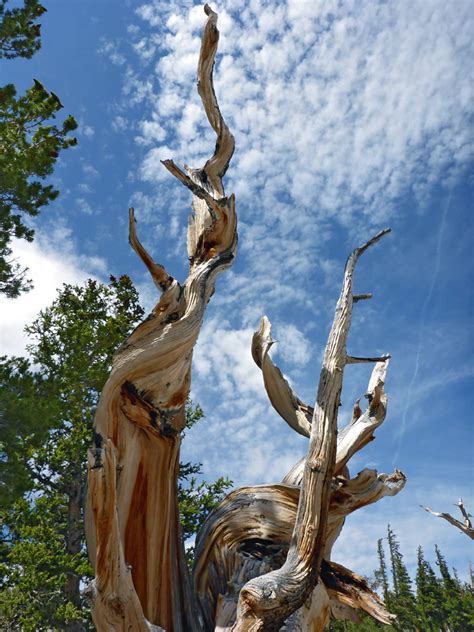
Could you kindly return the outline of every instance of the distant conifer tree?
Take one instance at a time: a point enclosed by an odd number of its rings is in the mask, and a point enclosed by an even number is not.
[[[399,543],[394,532],[391,529],[389,524],[387,537],[389,546],[391,564],[392,568],[393,600],[390,600],[389,608],[397,615],[398,619],[394,626],[396,630],[411,631],[415,632],[418,627],[418,619],[415,596],[412,590],[412,583],[406,567],[403,561],[403,556],[400,551]]]

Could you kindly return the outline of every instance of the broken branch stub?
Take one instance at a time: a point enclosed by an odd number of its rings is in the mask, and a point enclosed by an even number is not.
[[[158,626],[169,632],[190,632],[202,630],[202,623],[190,585],[180,533],[176,492],[179,461],[180,434],[185,424],[185,406],[190,387],[192,352],[198,336],[207,304],[213,292],[216,276],[232,264],[237,247],[237,225],[234,196],[225,197],[222,179],[233,153],[234,140],[220,112],[214,91],[212,75],[218,40],[217,15],[206,5],[207,22],[203,32],[198,71],[199,91],[207,117],[217,136],[215,152],[201,169],[188,169],[188,176],[168,160],[164,164],[192,193],[193,212],[189,221],[188,233],[189,275],[182,285],[156,263],[138,239],[133,208],[129,213],[129,238],[131,246],[146,265],[155,284],[162,294],[151,314],[135,329],[115,356],[111,373],[102,392],[95,418],[95,430],[107,447],[100,466],[108,471],[106,478],[90,464],[87,521],[88,546],[95,573],[92,612],[98,630],[146,630]],[[104,526],[112,534],[110,543],[105,543]],[[116,463],[116,475],[111,465],[112,453]]]

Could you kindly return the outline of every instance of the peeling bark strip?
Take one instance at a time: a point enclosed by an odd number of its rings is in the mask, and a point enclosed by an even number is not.
[[[138,239],[134,209],[129,210],[129,242],[147,267],[155,284],[162,294],[151,314],[138,326],[115,356],[111,373],[102,393],[95,418],[97,446],[90,454],[87,529],[88,546],[95,571],[92,614],[98,632],[163,629],[167,632],[193,632],[202,630],[201,620],[190,585],[180,534],[176,494],[181,430],[185,423],[185,405],[190,389],[192,352],[200,330],[206,306],[213,292],[216,276],[232,264],[237,246],[237,225],[234,196],[226,197],[222,181],[234,150],[234,139],[222,117],[214,91],[212,75],[218,41],[217,16],[206,4],[207,23],[204,29],[198,69],[198,88],[209,123],[216,133],[216,151],[201,169],[186,168],[187,175],[169,160],[163,164],[192,192],[193,213],[189,219],[188,234],[189,275],[183,286],[154,260]]]

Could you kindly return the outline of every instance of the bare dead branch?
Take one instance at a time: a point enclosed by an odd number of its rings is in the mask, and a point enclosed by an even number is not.
[[[371,293],[367,293],[365,294],[361,294],[353,295],[353,303],[356,303],[362,300],[367,300],[373,298],[373,296]]]
[[[427,507],[420,505],[424,510],[430,513],[435,516],[442,518],[457,528],[462,532],[466,534],[469,538],[474,539],[474,530],[471,523],[470,518],[465,509],[462,499],[460,499],[457,504],[464,518],[463,522],[455,518],[449,514],[444,512],[437,512]]]
[[[370,363],[385,362],[391,356],[385,355],[378,357],[357,357],[348,355],[346,358],[346,364]]]
[[[387,396],[384,391],[384,387],[389,361],[388,356],[376,364],[372,372],[367,391],[366,396],[369,401],[369,405],[366,411],[361,414],[353,415],[351,422],[339,432],[338,437],[337,453],[335,469],[335,474],[340,473],[353,455],[373,439],[375,430],[382,424],[385,418],[387,409]],[[362,412],[358,406],[357,413]]]
[[[286,561],[281,568],[249,581],[240,591],[235,632],[279,629],[287,617],[300,607],[312,592],[316,584],[322,557],[329,504],[331,482],[335,465],[337,442],[337,416],[342,386],[343,371],[345,366],[347,337],[351,322],[353,275],[356,264],[361,254],[390,231],[386,229],[352,252],[346,265],[341,293],[337,306],[333,324],[325,351],[315,407],[296,520],[290,547]]]
[[[269,354],[269,350],[274,343],[271,337],[271,323],[267,317],[263,316],[260,323],[260,328],[254,333],[252,341],[252,355],[255,362],[262,371],[265,388],[273,407],[288,424],[301,435],[309,437],[313,412],[313,408],[304,403],[293,391],[278,367],[273,362]]]
[[[464,506],[464,504],[462,499],[461,497],[458,501],[457,505],[464,518],[464,523],[468,528],[472,528],[472,523],[470,519],[471,517],[466,510]]]
[[[234,138],[224,120],[221,114],[213,86],[213,69],[219,36],[219,32],[217,28],[217,14],[206,4],[204,10],[209,17],[203,34],[198,69],[198,91],[203,103],[209,121],[217,136],[215,151],[213,155],[206,163],[203,169],[214,190],[215,195],[220,196],[224,195],[222,184],[222,179],[225,174],[234,151],[235,143]]]
[[[171,286],[175,279],[167,273],[163,266],[154,262],[154,261],[138,239],[136,231],[136,221],[133,208],[129,208],[129,241],[130,245],[146,266],[149,271],[155,285],[162,291],[166,291]]]

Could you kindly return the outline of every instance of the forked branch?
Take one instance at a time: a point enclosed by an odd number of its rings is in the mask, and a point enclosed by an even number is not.
[[[457,505],[463,517],[463,521],[462,522],[449,514],[444,512],[437,512],[427,507],[421,506],[424,510],[430,513],[435,516],[440,517],[444,519],[452,525],[458,528],[462,532],[472,539],[474,539],[474,529],[472,526],[471,517],[466,510],[462,499],[459,499]]]
[[[102,392],[95,416],[95,431],[106,447],[99,457],[100,467],[95,468],[97,449],[91,456],[86,526],[89,551],[96,578],[93,594],[93,617],[100,632],[136,630],[140,632],[163,628],[168,631],[202,632],[202,624],[190,583],[181,536],[176,495],[181,435],[186,419],[186,403],[190,389],[192,356],[208,302],[213,293],[217,275],[231,265],[235,256],[237,239],[234,196],[225,197],[222,177],[233,153],[233,139],[220,114],[212,83],[212,70],[218,42],[217,15],[206,6],[208,18],[203,35],[198,72],[199,90],[207,117],[217,136],[217,145],[213,155],[200,170],[188,170],[188,177],[176,167],[170,170],[193,192],[192,209],[188,229],[188,249],[190,268],[186,281],[181,285],[156,263],[137,238],[133,208],[129,212],[129,237],[131,246],[146,265],[155,283],[162,293],[159,301],[150,314],[132,333],[115,355],[111,372]]]
[[[264,630],[278,630],[288,616],[298,609],[309,596],[316,585],[323,553],[330,496],[331,483],[334,473],[337,443],[337,419],[344,368],[346,364],[346,343],[351,322],[353,298],[353,276],[356,264],[361,254],[388,233],[387,229],[381,231],[367,242],[353,251],[347,262],[340,296],[324,356],[311,430],[308,452],[304,468],[297,514],[289,551],[285,563],[281,568],[249,581],[240,592],[236,623],[233,630],[237,632]]]

